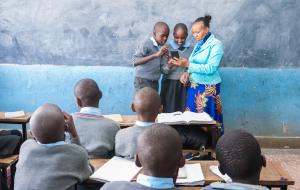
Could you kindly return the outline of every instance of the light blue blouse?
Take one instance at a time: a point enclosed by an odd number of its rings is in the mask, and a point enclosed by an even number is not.
[[[207,40],[202,46],[200,50],[196,52],[194,52],[196,48],[194,50],[189,58],[189,64],[188,73],[192,74],[191,75],[191,78],[194,83],[203,84],[216,84],[221,83],[221,78],[218,70],[220,62],[222,58],[224,52],[222,43],[211,34],[209,38]]]

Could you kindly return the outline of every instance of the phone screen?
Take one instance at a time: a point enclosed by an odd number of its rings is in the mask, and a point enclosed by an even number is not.
[[[171,51],[170,54],[171,52],[171,57],[174,58],[179,58],[179,54],[178,51]]]

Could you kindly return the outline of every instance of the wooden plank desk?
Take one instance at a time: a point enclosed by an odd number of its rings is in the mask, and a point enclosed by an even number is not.
[[[201,124],[183,125],[182,124],[179,126],[186,127],[202,127],[207,130],[206,131],[210,132],[212,140],[210,149],[215,150],[215,147],[220,135],[219,132],[218,128],[215,121],[214,121],[206,124]],[[134,125],[137,119],[137,116],[135,115],[121,115],[123,122],[120,122],[119,124],[121,128],[124,128],[129,127]],[[173,125],[171,126],[175,126],[177,125]]]
[[[293,180],[289,175],[282,167],[279,161],[268,161],[267,163],[267,167],[262,169],[260,179],[260,185],[266,186],[270,188],[274,187],[278,187],[283,190],[286,190],[288,185],[294,185],[295,182]],[[187,163],[200,163],[205,180],[205,185],[207,185],[211,183],[219,181],[224,181],[209,170],[209,166],[214,165],[218,165],[218,161],[187,161]],[[106,159],[91,159],[90,162],[96,170],[97,169],[99,168],[109,160]],[[199,187],[183,187],[182,189],[188,190],[199,189]]]
[[[5,112],[0,112],[0,123],[13,124],[21,124],[22,126],[23,141],[25,141],[27,138],[27,134],[26,125],[29,121],[32,114],[32,113],[27,112],[24,117],[9,118],[5,118],[4,115]]]

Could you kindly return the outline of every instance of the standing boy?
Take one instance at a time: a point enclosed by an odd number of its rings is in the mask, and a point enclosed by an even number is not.
[[[154,27],[153,32],[153,36],[149,39],[144,42],[141,47],[139,47],[133,57],[133,61],[135,68],[135,77],[134,82],[135,92],[144,87],[150,87],[158,91],[159,86],[158,81],[160,77],[161,71],[160,72],[161,61],[162,57],[168,50],[167,46],[164,46],[168,38],[169,34],[169,26],[164,22],[157,22]]]

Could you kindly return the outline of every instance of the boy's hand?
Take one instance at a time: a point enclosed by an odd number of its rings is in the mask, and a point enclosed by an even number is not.
[[[159,51],[155,53],[156,57],[158,58],[165,54],[167,51],[168,53],[168,47],[166,46],[162,46],[164,47],[161,47]]]
[[[76,138],[78,136],[77,133],[74,123],[73,119],[71,115],[65,112],[63,112],[65,120],[66,125],[65,126],[65,131],[69,133],[70,133],[70,134],[72,138]]]
[[[181,74],[180,78],[180,82],[185,85],[187,85],[188,81],[188,74],[189,73],[185,72]]]

